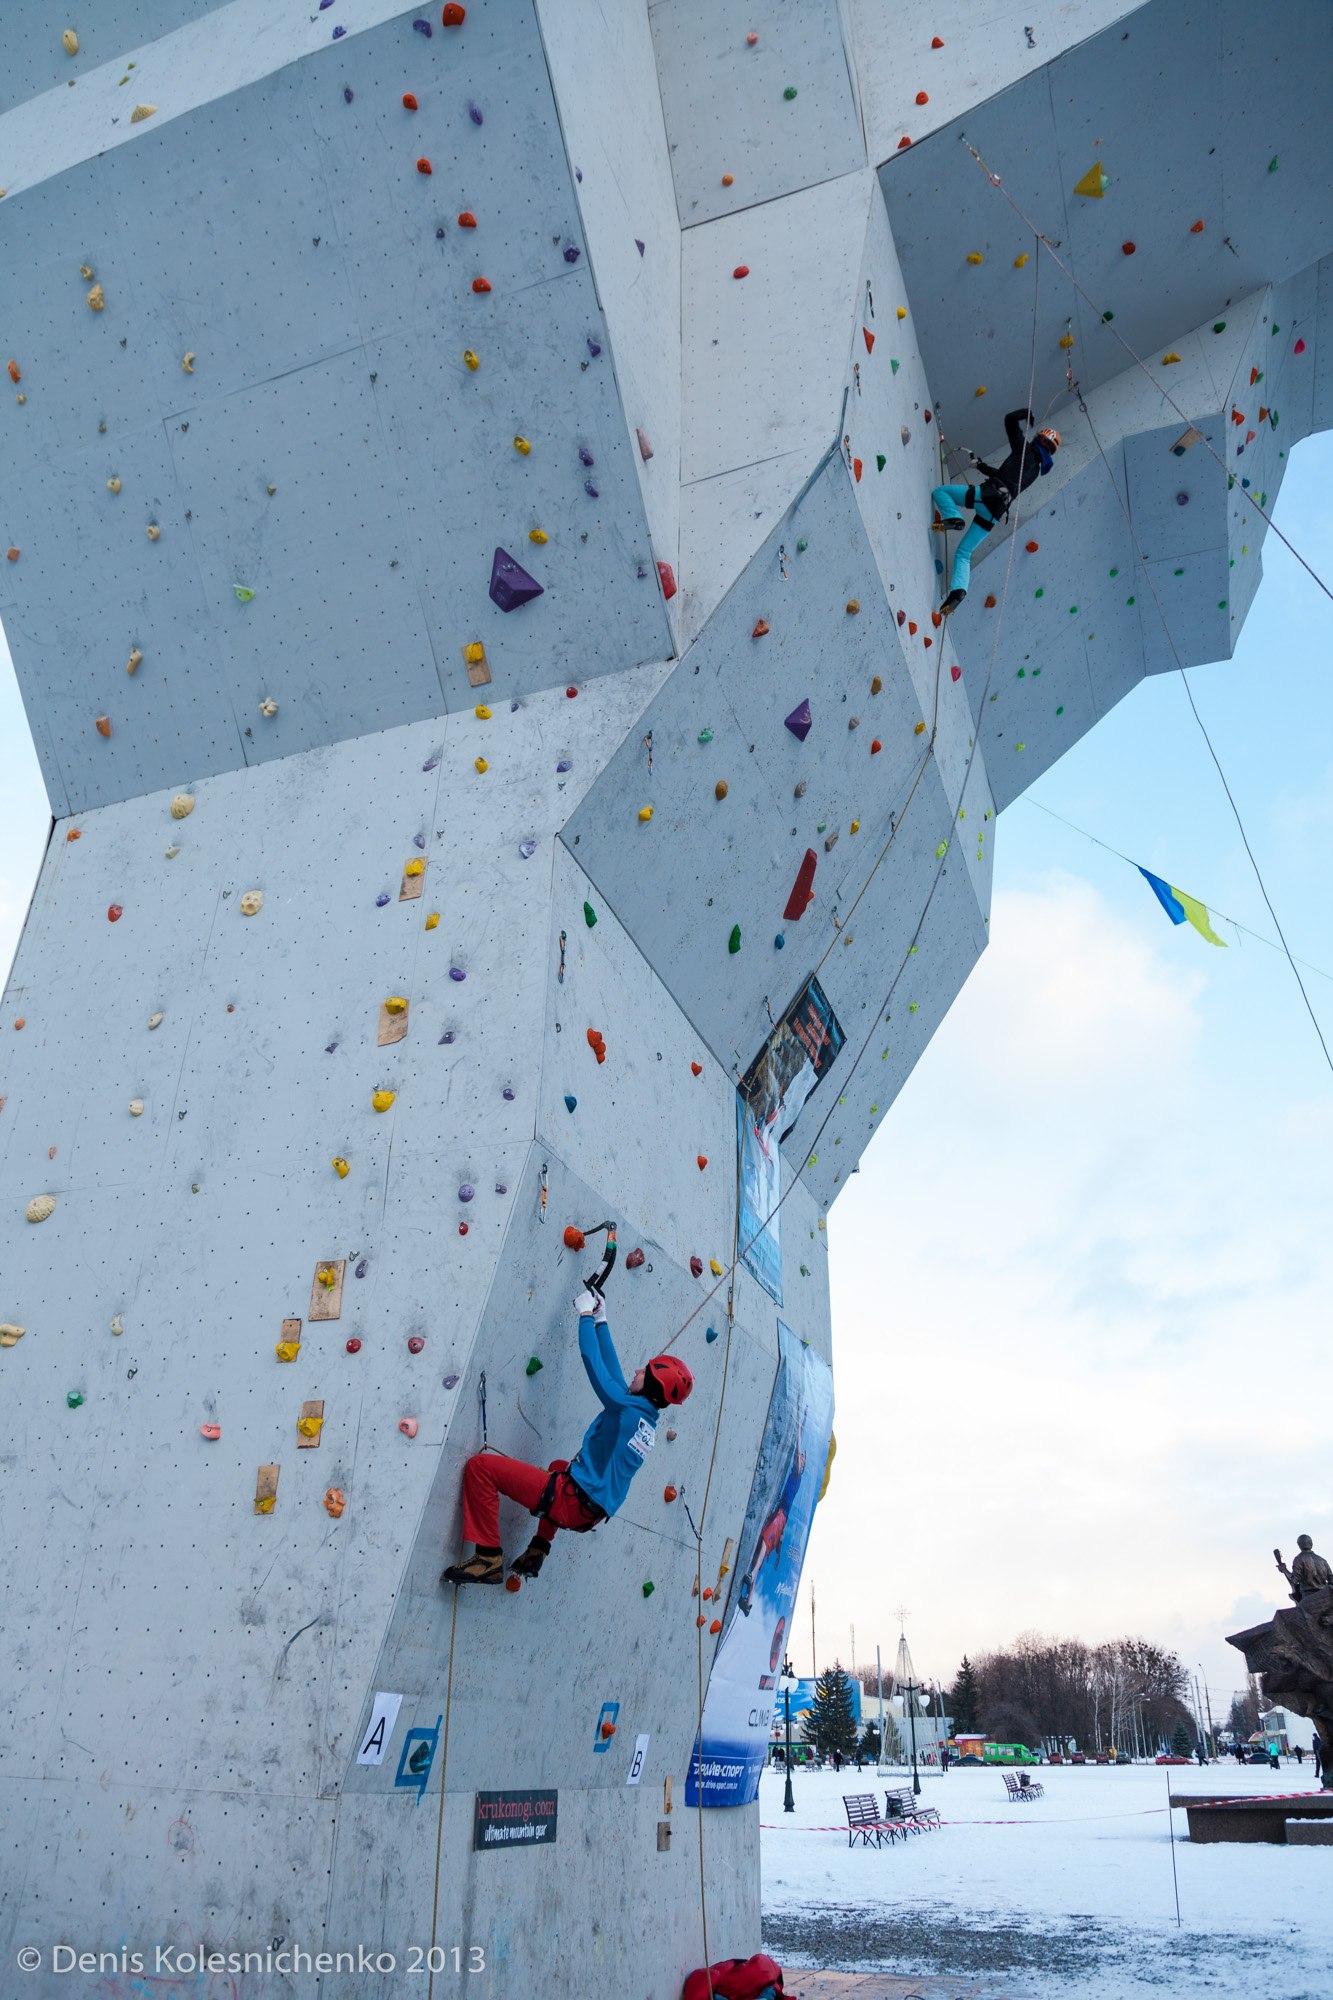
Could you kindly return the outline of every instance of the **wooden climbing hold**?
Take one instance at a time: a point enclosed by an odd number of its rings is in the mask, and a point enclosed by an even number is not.
[[[752,638],[759,638],[769,634],[770,628],[766,620],[760,617],[752,629]]]

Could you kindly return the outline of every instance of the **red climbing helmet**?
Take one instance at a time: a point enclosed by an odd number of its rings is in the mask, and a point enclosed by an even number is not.
[[[1052,450],[1060,448],[1062,440],[1059,431],[1051,427],[1046,427],[1039,430],[1037,436]]]
[[[644,1371],[646,1377],[655,1383],[666,1403],[680,1405],[690,1394],[693,1387],[693,1376],[688,1367],[675,1355],[666,1354],[655,1357],[647,1364]]]

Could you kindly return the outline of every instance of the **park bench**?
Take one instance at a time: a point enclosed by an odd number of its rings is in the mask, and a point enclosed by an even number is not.
[[[909,1788],[895,1791],[886,1790],[885,1824],[898,1825],[915,1833],[937,1827],[941,1824],[940,1815],[937,1809],[921,1806]]]
[[[880,1819],[875,1798],[871,1795],[843,1795],[843,1802],[847,1817],[850,1848],[859,1837],[864,1844],[881,1845],[883,1834],[889,1834],[891,1843],[898,1830],[886,1825]]]
[[[1030,1781],[1021,1782],[1018,1776],[1010,1772],[1003,1772],[1003,1776],[1009,1798],[1018,1802],[1030,1801],[1044,1796],[1044,1787],[1039,1783]]]

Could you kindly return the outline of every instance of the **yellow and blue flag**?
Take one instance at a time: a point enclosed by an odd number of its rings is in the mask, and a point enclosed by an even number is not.
[[[1206,906],[1140,866],[1139,871],[1149,885],[1172,922],[1178,925],[1187,921],[1211,944],[1225,948],[1225,942],[1212,929]]]

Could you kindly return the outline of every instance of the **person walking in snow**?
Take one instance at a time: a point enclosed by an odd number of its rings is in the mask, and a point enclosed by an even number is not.
[[[1035,424],[1031,409],[1009,411],[1004,420],[1010,452],[997,468],[967,453],[984,477],[982,484],[946,483],[933,488],[934,530],[945,533],[965,529],[954,555],[949,593],[940,609],[946,619],[963,601],[969,588],[971,560],[975,551],[1023,490],[1050,471],[1062,439],[1056,429],[1044,426],[1029,440],[1022,427]],[[962,508],[971,509],[974,519],[969,527],[963,519]]]
[[[558,1529],[586,1533],[617,1512],[626,1499],[633,1478],[654,1446],[657,1420],[663,1408],[684,1403],[694,1386],[690,1370],[676,1355],[659,1354],[625,1380],[609,1330],[602,1294],[588,1287],[573,1301],[579,1316],[579,1349],[584,1368],[603,1409],[589,1426],[575,1460],[553,1460],[546,1469],[487,1450],[468,1458],[463,1475],[463,1531],[475,1547],[471,1558],[443,1570],[441,1582],[499,1584],[503,1579],[504,1562],[499,1525],[499,1497],[516,1500],[538,1518],[538,1528],[527,1549],[510,1564],[513,1575],[536,1579]]]

